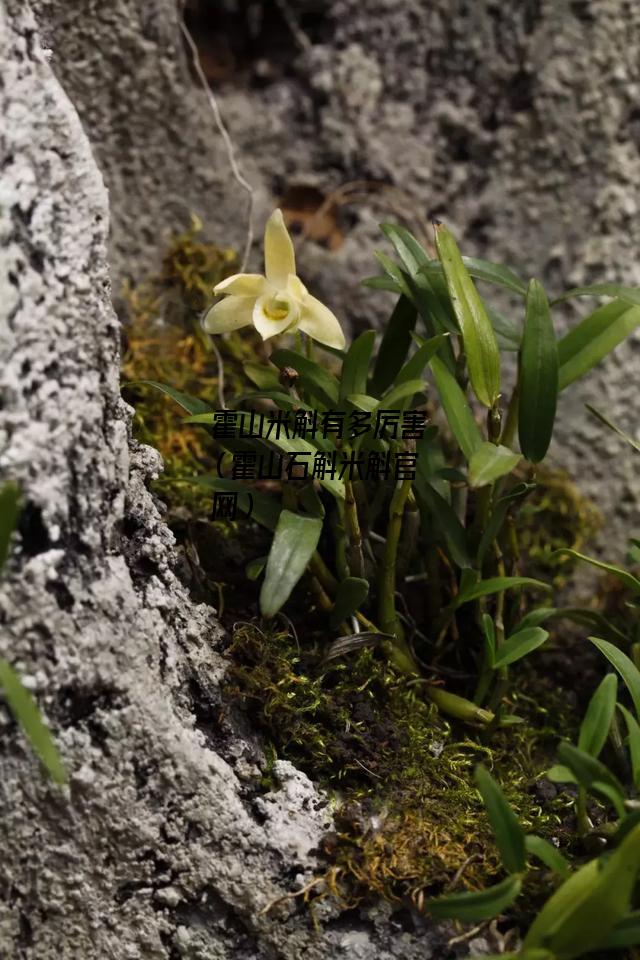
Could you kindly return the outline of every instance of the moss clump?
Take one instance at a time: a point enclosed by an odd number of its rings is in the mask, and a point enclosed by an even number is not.
[[[592,540],[602,526],[602,517],[593,503],[585,497],[566,472],[538,465],[536,472],[537,487],[520,508],[518,516],[518,543],[520,555],[526,559],[526,570],[529,575],[551,581],[556,588],[563,588],[576,566],[576,561],[567,556],[553,557],[554,552],[562,548],[569,548],[580,551]]]
[[[542,806],[535,792],[535,783],[549,764],[558,735],[532,694],[519,694],[518,708],[526,723],[498,734],[488,745],[464,730],[452,728],[420,694],[419,686],[399,677],[369,649],[346,661],[325,665],[299,650],[289,634],[246,624],[236,629],[230,649],[229,695],[242,700],[258,718],[278,753],[288,758],[335,792],[339,804],[335,833],[326,838],[325,851],[334,888],[348,904],[374,893],[395,901],[409,898],[419,907],[427,893],[436,895],[455,879],[475,888],[499,872],[499,860],[489,824],[473,785],[472,770],[479,760],[499,772],[504,791],[525,826],[545,836],[562,834],[560,800]],[[558,725],[567,721],[559,712]]]
[[[133,383],[140,380],[152,380],[169,385],[180,392],[192,394],[216,404],[219,392],[217,359],[199,322],[203,310],[212,299],[215,284],[237,270],[236,252],[201,240],[202,224],[193,216],[190,228],[172,237],[159,273],[134,286],[128,285],[123,292],[129,313],[124,327],[125,341],[122,378],[130,383],[126,393],[135,407],[134,431],[137,438],[159,450],[165,462],[165,473],[158,485],[163,499],[169,506],[169,521],[207,517],[210,509],[210,494],[195,486],[174,483],[176,478],[193,476],[214,470],[217,457],[213,443],[203,430],[182,425],[180,408],[154,388]],[[246,385],[242,369],[243,360],[255,359],[255,349],[238,334],[221,340],[227,388],[239,394]]]

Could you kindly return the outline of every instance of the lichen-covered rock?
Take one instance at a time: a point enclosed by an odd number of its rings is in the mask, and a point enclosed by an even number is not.
[[[129,440],[130,411],[118,396],[119,329],[110,301],[106,248],[109,214],[106,191],[78,117],[41,52],[35,22],[22,1],[0,6],[0,476],[19,480],[25,501],[20,530],[0,587],[0,654],[16,666],[51,726],[70,778],[63,790],[47,781],[15,723],[1,707],[0,742],[0,956],[26,960],[213,960],[351,956],[429,958],[442,937],[433,931],[400,934],[383,909],[343,920],[328,900],[321,906],[322,932],[315,934],[307,908],[290,894],[323,870],[315,854],[330,819],[330,808],[306,777],[284,761],[274,764],[272,790],[257,796],[261,746],[222,715],[220,684],[226,666],[218,645],[222,633],[212,608],[194,604],[175,575],[174,541],[144,484],[162,469],[158,454]]]
[[[344,207],[344,244],[334,253],[308,240],[300,245],[301,274],[337,313],[355,327],[384,319],[390,299],[359,287],[360,279],[375,272],[373,250],[384,245],[377,226],[381,219],[401,220],[429,240],[431,214],[448,220],[470,254],[509,262],[526,277],[536,276],[555,293],[581,283],[608,280],[640,284],[637,250],[640,240],[640,170],[638,102],[640,87],[640,6],[632,0],[520,0],[469,2],[465,0],[354,0],[257,2],[190,0],[187,6],[244,172],[255,186],[257,234],[271,205],[293,185],[313,186],[323,197],[353,181],[359,184],[357,201]],[[142,276],[164,247],[166,232],[191,210],[200,215],[214,240],[242,244],[245,203],[243,191],[230,177],[228,161],[203,93],[191,78],[183,52],[174,0],[79,0],[35,0],[53,49],[53,65],[81,116],[112,196],[114,277]],[[562,397],[553,462],[570,469],[585,491],[597,500],[610,520],[602,546],[610,556],[621,555],[640,502],[640,482],[634,455],[584,411],[585,400],[605,408],[633,433],[638,429],[636,395],[638,337]],[[558,321],[560,327],[574,321],[580,313],[571,307]],[[581,301],[581,315],[593,301]]]

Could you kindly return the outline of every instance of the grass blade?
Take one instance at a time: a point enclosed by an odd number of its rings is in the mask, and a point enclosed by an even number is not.
[[[451,431],[466,459],[470,461],[474,453],[483,443],[482,435],[473,415],[465,395],[455,378],[441,359],[436,356],[430,361],[430,365],[443,408]]]
[[[607,740],[616,705],[618,683],[615,673],[609,673],[602,681],[591,698],[580,728],[578,743],[578,748],[594,757],[598,757]]]
[[[563,390],[573,382],[586,374],[640,325],[640,307],[632,306],[620,300],[616,300],[597,309],[562,338],[558,343],[558,351],[560,367],[559,376],[559,391]]]
[[[476,922],[482,920],[491,919],[499,915],[516,900],[521,891],[522,883],[520,877],[512,874],[500,883],[481,891],[453,894],[432,900],[426,904],[426,908],[430,915],[437,919],[455,919],[468,922]]]
[[[611,643],[595,637],[589,637],[589,639],[609,661],[620,675],[630,694],[633,702],[637,718],[640,719],[640,672],[631,659],[622,651]]]

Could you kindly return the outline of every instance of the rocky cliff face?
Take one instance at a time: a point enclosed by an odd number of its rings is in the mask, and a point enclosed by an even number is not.
[[[525,276],[536,276],[553,291],[604,279],[639,284],[640,130],[637,105],[640,82],[640,8],[631,0],[511,0],[505,3],[438,0],[330,0],[258,0],[252,4],[188,0],[187,13],[244,171],[255,189],[257,233],[273,203],[282,199],[302,210],[355,183],[355,199],[315,224],[323,241],[299,243],[303,274],[345,320],[355,327],[385,319],[389,303],[358,285],[374,271],[373,249],[384,245],[377,226],[381,219],[401,220],[429,239],[429,216],[446,218],[470,254],[508,262]],[[188,70],[174,0],[115,0],[107,5],[93,1],[36,0],[36,10],[53,51],[52,64],[81,118],[110,191],[113,226],[111,252],[116,297],[123,277],[143,275],[158,259],[169,231],[198,212],[213,240],[243,245],[245,194],[230,176],[228,159],[202,92]],[[554,462],[569,468],[611,521],[604,548],[610,556],[620,555],[640,502],[640,485],[631,452],[588,417],[583,403],[596,402],[633,432],[638,426],[633,404],[638,337],[562,398]],[[591,300],[557,317],[562,328],[587,311]],[[520,304],[505,305],[519,316]]]
[[[331,822],[328,802],[289,762],[277,761],[272,791],[259,790],[261,747],[219,693],[225,666],[214,609],[193,603],[175,574],[174,540],[144,484],[162,469],[157,454],[130,441],[130,410],[119,397],[119,327],[111,303],[106,244],[110,217],[107,192],[78,115],[49,67],[32,14],[18,2],[0,6],[0,465],[0,476],[19,480],[25,497],[20,532],[0,587],[0,653],[17,668],[50,723],[69,775],[68,789],[54,788],[44,777],[18,729],[3,709],[0,727],[0,956],[24,960],[173,960],[177,958],[261,960],[348,956],[385,959],[429,957],[441,947],[443,932],[402,933],[381,907],[343,919],[328,902],[317,909],[324,931],[317,935],[302,901],[288,896],[323,868],[315,853]]]

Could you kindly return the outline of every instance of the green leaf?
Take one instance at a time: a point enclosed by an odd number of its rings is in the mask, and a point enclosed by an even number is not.
[[[437,353],[441,347],[449,338],[449,334],[443,333],[435,336],[427,340],[414,334],[414,338],[419,345],[418,349],[413,355],[404,365],[396,377],[396,384],[400,384],[407,381],[416,380],[420,378],[426,366]]]
[[[522,341],[518,382],[519,398],[519,440],[524,457],[534,463],[541,461],[546,454],[551,440],[556,412],[559,378],[558,349],[548,302],[543,287],[535,280],[530,280],[527,293],[524,331]]]
[[[417,316],[416,308],[410,298],[402,295],[397,302],[390,319],[385,329],[375,363],[370,389],[374,394],[379,395],[394,383],[397,375],[405,362],[412,341],[411,334],[415,327]]]
[[[455,378],[441,359],[435,356],[430,360],[430,365],[443,408],[450,428],[467,461],[471,459],[476,450],[481,447],[483,441],[481,432],[474,418],[465,395]]]
[[[456,565],[461,568],[470,568],[472,563],[465,530],[452,507],[424,477],[420,469],[421,465],[418,457],[415,490],[421,509],[428,511],[429,520],[444,539],[448,552]]]
[[[12,535],[17,525],[20,511],[19,507],[20,493],[18,486],[12,482],[7,482],[0,489],[0,572],[3,567],[9,554]]]
[[[469,586],[466,590],[459,592],[454,605],[459,606],[464,603],[509,589],[525,586],[535,587],[546,590],[551,590],[550,586],[540,581],[527,577],[516,576],[512,577],[498,577],[485,580]]]
[[[606,940],[602,945],[603,949],[620,949],[640,945],[640,911],[636,911],[629,914],[620,921],[613,929]]]
[[[520,455],[504,446],[485,441],[475,450],[469,462],[469,483],[472,488],[478,488],[492,483],[499,478],[508,474],[512,471],[521,459]]]
[[[303,517],[288,510],[282,510],[276,528],[266,567],[266,571],[260,594],[260,611],[263,616],[270,617],[276,614],[288,599],[292,591],[303,575],[310,560],[316,550],[322,529],[322,521],[317,518]]]
[[[36,755],[53,780],[60,785],[67,783],[67,776],[59,754],[48,727],[45,725],[36,702],[29,691],[25,688],[17,673],[6,660],[0,658],[0,687],[12,713],[22,729]]]
[[[303,438],[297,438],[277,437],[273,436],[267,441],[286,453],[291,454],[307,455],[307,461],[300,460],[299,463],[306,462],[309,467],[312,467],[315,457],[319,449]],[[335,497],[342,500],[345,498],[345,489],[344,482],[337,478],[331,478],[319,479],[319,483]]]
[[[617,676],[611,672],[602,681],[591,698],[580,728],[578,743],[578,748],[594,757],[598,757],[607,739],[616,707],[617,689]]]
[[[257,581],[265,569],[268,558],[266,555],[255,559],[246,564],[245,573],[248,579],[252,581]]]
[[[589,637],[589,639],[609,661],[620,675],[630,694],[634,705],[636,717],[640,719],[640,672],[631,659],[622,651],[611,643],[595,637]]]
[[[518,352],[520,348],[522,339],[522,333],[516,324],[511,320],[494,310],[486,308],[495,333],[499,349],[505,352]]]
[[[552,305],[558,304],[574,298],[589,296],[603,296],[617,298],[631,304],[640,305],[640,288],[636,287],[628,287],[613,283],[601,283],[587,286],[572,288],[553,300]]]
[[[275,530],[282,508],[277,500],[259,491],[250,489],[240,481],[218,477],[214,475],[201,475],[193,477],[175,478],[175,482],[183,482],[225,493],[236,493],[244,499],[238,501],[238,506],[242,511],[247,513],[251,512],[251,517],[259,524],[270,530]]]
[[[618,704],[618,709],[622,712],[628,731],[628,743],[631,762],[632,774],[633,782],[636,789],[640,788],[640,726],[637,721],[633,716],[622,704]]]
[[[624,791],[622,785],[601,761],[567,742],[562,742],[558,748],[558,756],[562,764],[568,768],[574,775],[577,781],[587,790],[598,789],[598,784],[602,784],[614,791],[624,815]]]
[[[496,286],[501,287],[524,297],[526,293],[526,285],[510,268],[481,259],[463,256],[462,261],[471,277],[488,282]],[[438,261],[430,260],[429,265],[425,268],[428,273],[442,269]]]
[[[428,388],[426,383],[420,380],[408,380],[396,384],[383,395],[379,402],[378,407],[386,409],[394,409],[394,405],[399,403],[420,393],[426,393]]]
[[[404,266],[411,276],[418,274],[421,268],[428,266],[431,261],[426,251],[407,229],[390,223],[383,223],[381,227],[382,232],[393,245]]]
[[[413,293],[408,277],[398,264],[381,251],[374,251],[374,255],[388,276],[394,283],[403,296],[414,302]]]
[[[496,917],[509,907],[517,898],[521,891],[522,884],[521,877],[512,874],[500,883],[481,891],[460,893],[441,897],[427,902],[426,909],[435,919],[455,919],[467,922],[475,922]]]
[[[569,864],[567,860],[553,844],[543,838],[533,834],[530,834],[525,837],[525,845],[527,852],[539,859],[543,864],[556,873],[563,879],[567,879],[571,873]]]
[[[522,873],[526,868],[525,834],[514,812],[505,797],[499,785],[482,765],[476,767],[474,776],[476,784],[482,796],[505,870],[512,874]]]
[[[358,611],[367,598],[369,591],[369,584],[367,580],[355,577],[346,577],[339,585],[333,608],[329,617],[330,627],[337,628],[341,622],[347,620]]]
[[[362,286],[376,290],[382,290],[398,294],[401,292],[398,285],[394,280],[387,276],[375,275],[377,276],[368,277],[361,281]]]
[[[640,828],[636,827],[608,857],[593,859],[569,877],[545,904],[531,925],[523,943],[523,953],[536,948],[547,948],[557,960],[572,960],[603,946],[611,934],[627,915],[640,862]]]
[[[590,404],[586,404],[587,410],[593,415],[638,451],[640,451],[640,443],[619,428],[618,426]]]
[[[339,400],[339,384],[335,377],[323,367],[313,361],[294,351],[286,349],[280,349],[271,354],[271,361],[281,370],[286,367],[291,367],[297,371],[304,389],[314,396],[329,408],[337,408]]]
[[[152,380],[141,380],[137,381],[130,381],[124,386],[143,385],[149,385],[160,391],[174,400],[183,409],[190,414],[200,414],[212,411],[216,408],[198,398],[176,390],[169,386]]]
[[[569,768],[563,765],[557,765],[553,766],[547,770],[546,777],[553,782],[562,783],[569,783],[578,784],[578,780]]]
[[[493,667],[496,653],[496,634],[494,621],[489,614],[483,612],[481,619],[483,635],[485,640],[485,645],[487,653],[487,660],[490,666]]]
[[[480,569],[487,551],[491,545],[498,537],[502,530],[508,511],[518,500],[522,499],[535,489],[536,485],[522,482],[516,485],[504,496],[497,500],[492,509],[490,517],[484,529],[477,552],[476,562]]]
[[[276,370],[272,367],[265,364],[260,364],[248,362],[243,364],[243,370],[248,379],[261,390],[269,390],[280,391],[282,388]]]
[[[539,627],[530,627],[519,631],[508,638],[497,652],[494,664],[495,669],[510,665],[522,658],[545,643],[549,636],[547,631]]]
[[[377,408],[380,401],[376,398],[363,394],[348,394],[346,400],[359,410],[366,412],[371,412]]]
[[[560,366],[559,377],[559,387],[561,391],[588,372],[640,325],[640,307],[617,300],[599,308],[566,334],[558,343],[558,349]]]
[[[640,580],[621,568],[595,559],[587,556],[569,548],[562,548],[552,553],[552,559],[562,554],[568,555],[576,559],[584,561],[597,568],[606,571],[614,576],[637,595],[640,595]]]
[[[500,394],[500,356],[495,334],[483,303],[464,264],[455,239],[441,223],[436,228],[436,247],[443,269],[452,304],[462,335],[471,385],[479,401],[491,409]]]
[[[367,388],[368,370],[376,335],[374,330],[368,330],[361,334],[351,345],[343,364],[339,392],[340,400],[344,400],[349,394],[366,394]]]

